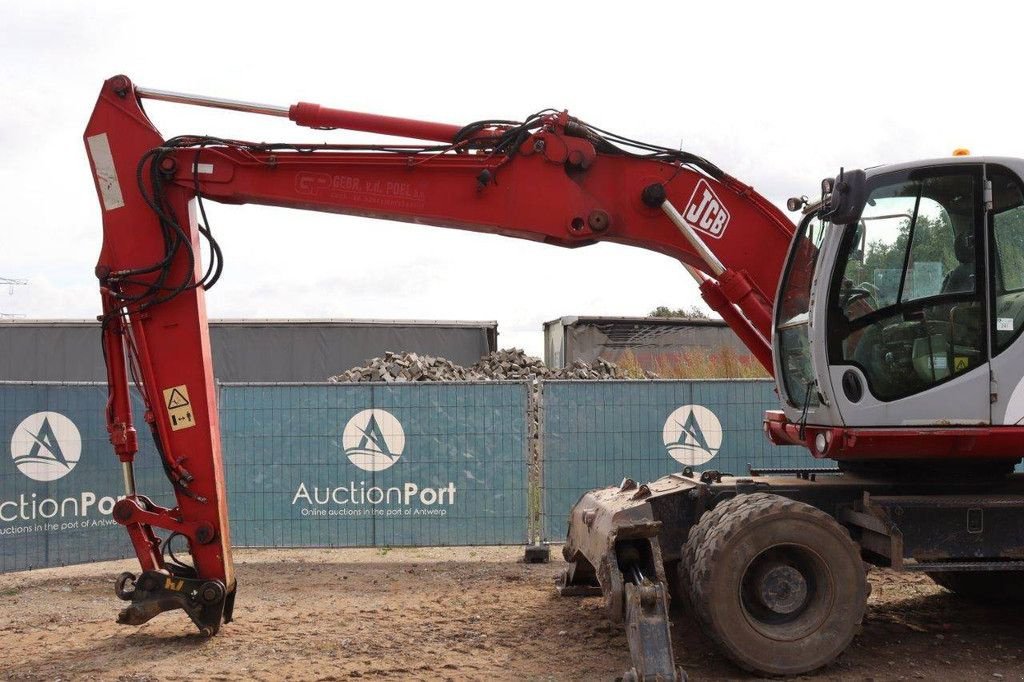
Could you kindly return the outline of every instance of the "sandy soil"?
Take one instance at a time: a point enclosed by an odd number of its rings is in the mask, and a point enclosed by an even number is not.
[[[601,616],[599,599],[558,598],[551,583],[562,564],[522,565],[519,547],[385,550],[243,550],[236,552],[240,589],[235,620],[212,639],[199,638],[182,612],[165,614],[139,629],[113,623],[119,604],[112,594],[112,577],[133,564],[118,562],[0,575],[0,678],[16,680],[341,679],[405,679],[612,680],[629,665],[624,634]],[[863,633],[837,662],[805,680],[1024,680],[1024,614],[1016,607],[979,607],[960,600],[923,577],[876,571],[871,576],[873,591]],[[680,614],[675,629],[676,656],[694,680],[750,680],[710,647],[688,616]]]

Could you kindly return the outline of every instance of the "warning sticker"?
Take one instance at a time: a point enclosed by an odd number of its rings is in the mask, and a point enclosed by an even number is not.
[[[180,385],[163,390],[164,400],[172,430],[178,430],[190,428],[196,425],[186,385]]]
[[[968,369],[969,363],[969,357],[963,356],[956,356],[954,359],[954,371],[959,372]]]

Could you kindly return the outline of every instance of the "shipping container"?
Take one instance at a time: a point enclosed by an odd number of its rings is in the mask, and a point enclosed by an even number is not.
[[[387,351],[410,352],[444,357],[458,364],[470,365],[497,348],[497,321],[346,320],[336,319],[272,319],[211,320],[210,331],[216,379],[226,382],[319,382]],[[99,322],[85,320],[11,320],[0,322],[0,381],[106,381],[101,351]]]
[[[577,360],[592,363],[599,358],[626,365],[638,365],[644,369],[655,372],[666,366],[674,365],[694,354],[712,358],[718,354],[730,354],[744,364],[753,361],[749,351],[721,319],[653,317],[600,317],[567,316],[544,323],[545,351],[545,364],[553,368],[567,367]]]

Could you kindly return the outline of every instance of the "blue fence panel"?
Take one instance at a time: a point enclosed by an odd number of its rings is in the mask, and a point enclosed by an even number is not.
[[[219,397],[233,544],[237,546],[363,546],[509,544],[527,541],[527,385],[510,383],[396,385],[222,386]],[[0,384],[0,434],[9,439],[8,456],[0,458],[0,572],[133,556],[126,534],[109,516],[115,501],[123,492],[120,467],[108,441],[103,414],[107,387],[94,384]],[[140,432],[136,470],[138,489],[160,504],[173,505],[173,496],[148,434]],[[143,414],[142,401],[133,395],[135,414]]]
[[[222,439],[227,469],[233,543],[242,546],[383,546],[500,544],[521,543],[527,540],[526,410],[527,385],[519,383],[409,384],[223,385],[221,392]]]
[[[114,502],[124,493],[121,468],[108,439],[103,411],[107,398],[106,385],[78,384],[1,383],[0,388],[0,435],[3,445],[0,456],[0,572],[4,572],[134,556],[126,534],[110,517]],[[141,449],[135,467],[140,490],[165,491],[169,488],[148,434],[140,434]],[[138,415],[144,414],[141,399],[133,395],[133,408]],[[173,496],[152,496],[157,503],[166,504]]]
[[[762,431],[763,411],[779,407],[773,384],[770,380],[712,380],[702,381],[556,381],[543,384],[541,427],[543,472],[542,477],[542,531],[544,540],[558,541],[564,538],[568,511],[586,490],[618,484],[626,475],[643,483],[692,465],[696,469],[713,469],[730,473],[746,473],[749,464],[758,467],[815,466],[804,449],[771,445]]]
[[[507,544],[528,540],[528,384],[495,382],[443,384],[226,385],[218,392],[234,545],[241,546],[369,546]],[[541,426],[543,472],[539,492],[544,540],[561,540],[568,510],[585,490],[617,483],[624,475],[647,481],[689,465],[739,474],[748,467],[806,466],[810,461],[802,449],[771,446],[760,430],[763,410],[778,405],[770,381],[630,381],[626,382],[546,382],[543,387]],[[122,489],[119,467],[108,442],[102,412],[107,393],[102,385],[0,384],[0,434],[10,445],[0,462],[0,572],[131,556],[126,534],[110,520],[110,510]],[[142,433],[136,468],[139,489],[160,504],[174,503],[148,434]],[[136,396],[136,415],[144,412]]]

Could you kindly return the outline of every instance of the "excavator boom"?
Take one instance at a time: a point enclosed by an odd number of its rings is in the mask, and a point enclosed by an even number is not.
[[[138,88],[123,75],[105,81],[84,136],[103,216],[103,244],[96,268],[102,299],[103,345],[109,379],[108,430],[124,472],[125,496],[114,509],[114,518],[127,528],[143,573],[122,575],[117,594],[130,603],[119,620],[136,625],[165,610],[181,608],[209,635],[231,619],[235,590],[223,466],[204,294],[220,276],[221,253],[207,223],[202,201],[262,204],[395,220],[523,238],[571,248],[607,241],[653,250],[679,260],[697,280],[707,302],[724,317],[769,372],[772,297],[795,226],[766,199],[700,157],[606,133],[561,111],[543,111],[522,122],[486,121],[457,126],[350,112],[302,103],[285,108]],[[280,144],[255,143],[196,135],[165,138],[150,121],[141,104],[147,98],[285,117],[312,129],[343,128],[409,138],[395,145]],[[160,507],[136,489],[133,470],[138,438],[128,395],[133,383],[146,403],[142,417],[152,434],[177,501],[173,508]],[[165,557],[169,542],[183,536],[193,561],[191,567]],[[210,268],[203,270],[199,243],[210,242]]]

